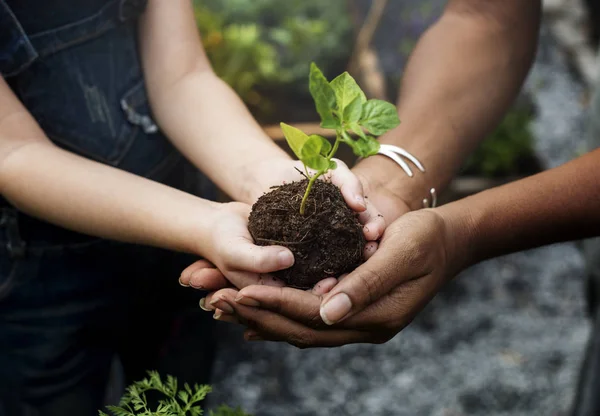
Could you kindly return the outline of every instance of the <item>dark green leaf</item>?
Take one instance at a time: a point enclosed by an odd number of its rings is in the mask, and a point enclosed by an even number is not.
[[[392,104],[388,102],[380,100],[369,100],[364,104],[361,119],[359,124],[366,128],[370,133],[379,136],[396,127],[401,123],[398,116],[396,107]]]
[[[353,77],[348,74],[348,72],[344,72],[344,73],[335,78],[331,83],[331,86],[335,93],[337,108],[339,114],[343,115],[345,121],[350,121],[346,116],[346,110],[356,99],[360,100],[354,105],[362,108],[362,104],[367,101],[365,95],[356,82]],[[357,121],[360,116],[360,112],[356,119],[351,121]],[[356,112],[356,109],[352,110]]]
[[[332,146],[330,142],[325,137],[318,135],[314,134],[309,136],[309,140],[315,137],[322,142],[322,146],[320,150],[320,154],[325,157],[329,155],[329,153],[332,149]]]
[[[310,92],[315,102],[317,111],[321,117],[322,123],[322,127],[327,128],[335,128],[339,125],[339,121],[335,119],[333,112],[336,106],[336,97],[333,89],[321,71],[314,62],[310,67],[309,88]]]
[[[308,139],[302,147],[300,152],[301,154],[300,160],[307,166],[318,171],[323,171],[328,169],[329,165],[328,161],[325,157],[321,155],[321,151],[323,147],[323,142],[322,137],[317,135],[313,135]]]
[[[374,138],[370,136],[364,137],[366,138],[360,137],[356,140],[352,140],[351,142],[347,142],[352,148],[355,155],[364,158],[377,154],[380,147],[380,143]]]
[[[309,140],[309,136],[300,130],[292,126],[288,125],[284,123],[280,123],[281,127],[287,142],[289,146],[296,156],[300,159],[302,159],[301,150],[305,144]]]

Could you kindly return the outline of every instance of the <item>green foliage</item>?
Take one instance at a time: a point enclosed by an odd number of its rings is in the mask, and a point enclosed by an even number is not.
[[[316,170],[315,174],[309,177],[309,182],[299,211],[304,214],[305,205],[313,183],[317,178],[336,166],[331,159],[335,154],[340,143],[345,143],[351,147],[355,155],[363,158],[376,154],[380,147],[379,142],[372,136],[366,134],[364,130],[375,136],[379,136],[401,124],[394,104],[379,100],[368,100],[354,79],[346,72],[329,82],[316,64],[312,63],[310,68],[309,83],[309,90],[314,100],[317,111],[321,118],[321,127],[336,130],[336,139],[333,146],[323,137],[316,135],[309,136],[297,128],[281,123],[282,130],[290,148],[306,167]],[[350,133],[355,133],[357,138],[353,139]]]
[[[202,35],[204,46],[216,73],[238,93],[244,101],[261,114],[269,114],[272,109],[262,91],[280,89],[284,86],[289,90],[300,86],[305,73],[305,63],[312,61],[336,62],[349,56],[351,45],[351,24],[344,0],[333,0],[324,2],[320,0],[288,0],[283,7],[279,0],[194,0],[197,24]]]
[[[481,174],[485,176],[494,177],[506,175],[514,175],[520,173],[532,173],[530,172],[521,172],[523,161],[533,158],[533,136],[530,129],[530,124],[532,117],[530,110],[517,106],[510,110],[496,130],[485,139],[468,160],[463,168],[464,172]]]
[[[199,403],[205,399],[206,395],[212,391],[211,387],[207,385],[195,385],[191,387],[187,383],[179,390],[177,380],[168,374],[166,381],[162,381],[158,373],[150,370],[149,377],[134,383],[128,387],[118,406],[108,406],[108,410],[115,416],[199,416],[204,414]],[[223,404],[215,411],[210,411],[208,416],[252,416],[239,409],[233,409]],[[157,409],[150,409],[147,396],[147,392],[158,392],[163,398],[157,402]],[[105,412],[99,411],[99,416],[109,416]]]

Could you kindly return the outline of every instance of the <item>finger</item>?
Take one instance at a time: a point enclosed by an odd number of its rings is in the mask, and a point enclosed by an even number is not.
[[[231,285],[229,281],[225,277],[218,269],[213,267],[214,268],[205,268],[194,271],[190,276],[189,285],[190,286],[195,289],[206,290],[216,290],[227,287]]]
[[[363,256],[366,262],[370,257],[372,257],[375,252],[376,252],[378,247],[378,243],[374,241],[371,241],[366,244],[363,252]]]
[[[403,283],[393,291],[362,311],[335,325],[336,328],[350,328],[358,330],[364,330],[376,328],[386,328],[396,333],[410,323],[414,318],[436,294],[440,286],[435,284],[431,275],[428,275],[421,278],[408,281]]]
[[[214,319],[218,321],[227,322],[229,323],[240,324],[239,320],[235,315],[229,314],[219,309],[216,309],[212,319]]]
[[[362,225],[363,223],[363,232],[367,241],[376,241],[382,236],[386,227],[386,222],[383,216],[371,202],[366,198],[366,205],[367,209],[359,214],[359,220]]]
[[[214,268],[215,266],[207,260],[198,260],[183,270],[180,276],[179,281],[181,285],[186,287],[189,286],[191,276],[195,271],[204,269],[205,268]]]
[[[320,310],[321,316],[324,322],[330,325],[341,321],[365,308],[390,292],[398,285],[408,280],[421,277],[422,275],[416,276],[411,270],[415,268],[412,263],[415,258],[410,246],[402,249],[405,237],[397,232],[386,235],[378,249],[368,261],[364,263],[346,277],[324,297]]]
[[[368,208],[364,196],[364,192],[362,184],[358,178],[352,173],[344,162],[338,159],[333,159],[337,164],[337,168],[331,172],[331,182],[339,188],[346,202],[350,208],[357,212],[363,212]]]
[[[236,310],[236,305],[242,305],[252,307],[258,307],[286,317],[292,320],[296,321],[313,328],[324,327],[325,325],[320,316],[319,311],[321,301],[321,297],[314,294],[309,291],[304,291],[287,287],[278,288],[262,286],[249,286],[239,291],[236,296],[230,297],[230,292],[219,291],[219,295],[224,295],[226,300],[232,298],[234,302],[231,306]]]
[[[294,263],[294,257],[291,251],[285,247],[277,246],[257,246],[251,241],[244,238],[236,241],[228,246],[225,260],[227,269],[263,274],[285,269],[291,267]]]
[[[331,277],[320,281],[311,289],[310,290],[311,293],[317,296],[319,296],[323,295],[327,293],[336,285],[338,281],[336,278]]]
[[[364,331],[340,329],[331,329],[319,330],[313,329],[291,320],[285,317],[266,310],[240,305],[236,306],[236,315],[242,317],[247,323],[251,331],[250,334],[256,334],[259,339],[285,341],[299,348],[328,347],[334,347],[353,343],[368,342],[378,342],[377,335]]]
[[[199,305],[204,311],[211,312],[218,308],[224,310],[228,313],[233,313],[234,311],[231,306],[227,306],[223,305],[228,303],[227,299],[235,299],[238,294],[238,290],[231,288],[225,288],[227,289],[222,289],[215,292],[208,293],[205,297],[200,300]]]

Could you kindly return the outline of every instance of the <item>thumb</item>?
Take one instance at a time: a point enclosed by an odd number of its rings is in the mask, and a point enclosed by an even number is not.
[[[343,196],[345,201],[350,208],[357,212],[363,212],[368,208],[364,196],[364,192],[362,184],[358,178],[348,167],[344,162],[338,159],[331,159],[336,162],[337,168],[331,172],[331,182],[339,188]]]
[[[389,293],[400,283],[410,279],[402,274],[405,273],[403,265],[395,262],[393,249],[395,245],[391,238],[386,241],[370,259],[340,281],[322,300],[320,310],[321,319],[328,325],[332,325],[360,312]]]
[[[231,245],[228,250],[226,265],[231,270],[237,270],[258,273],[269,273],[291,267],[294,263],[294,256],[290,250],[281,246],[258,246],[244,238],[241,242]]]

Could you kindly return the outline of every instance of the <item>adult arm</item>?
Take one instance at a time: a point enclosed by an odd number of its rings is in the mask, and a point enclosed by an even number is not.
[[[394,206],[405,206],[411,209],[419,209],[430,188],[443,190],[475,147],[498,123],[518,92],[532,62],[536,48],[540,17],[541,2],[537,0],[528,1],[514,0],[450,0],[440,19],[422,36],[410,58],[403,76],[398,103],[399,114],[402,122],[399,127],[381,138],[381,142],[403,147],[414,155],[424,164],[427,172],[423,175],[417,172],[413,178],[408,178],[395,163],[383,156],[374,156],[359,163],[353,170],[368,186],[368,195],[387,216],[390,222],[405,211]]]

